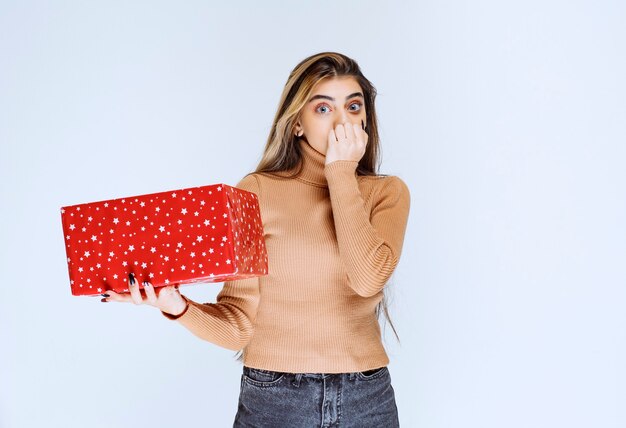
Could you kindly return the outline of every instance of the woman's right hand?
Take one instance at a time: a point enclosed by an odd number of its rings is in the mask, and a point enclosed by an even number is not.
[[[155,290],[151,283],[144,281],[144,287],[145,297],[141,292],[137,283],[132,273],[129,273],[129,293],[118,293],[112,290],[107,290],[108,297],[101,299],[102,302],[109,302],[113,301],[122,302],[131,302],[137,305],[146,304],[157,307],[164,312],[173,315],[177,315],[183,312],[188,304],[179,291],[177,286],[169,286],[161,287]]]

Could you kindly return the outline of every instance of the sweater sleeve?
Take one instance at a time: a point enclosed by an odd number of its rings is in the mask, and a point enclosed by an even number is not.
[[[383,177],[375,192],[371,212],[368,212],[358,186],[356,173],[357,161],[339,160],[325,165],[325,174],[328,184],[340,256],[346,267],[350,285],[356,293],[364,297],[373,296],[382,290],[398,263],[403,244],[410,206],[410,193],[406,184],[397,176]]]
[[[183,313],[177,316],[160,311],[166,318],[177,321],[199,338],[231,350],[240,350],[246,345],[252,336],[260,296],[259,289],[259,276],[239,280],[225,281],[223,287],[216,297],[216,303],[199,303],[183,296],[189,304]],[[246,175],[235,187],[255,193],[259,196],[259,188],[258,179],[253,175]]]

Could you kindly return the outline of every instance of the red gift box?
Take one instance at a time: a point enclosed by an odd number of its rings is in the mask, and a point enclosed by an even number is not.
[[[98,295],[111,289],[117,292],[128,292],[128,274],[132,272],[140,287],[145,279],[155,287],[170,285],[184,285],[199,282],[219,282],[263,275],[268,273],[268,262],[257,194],[224,184],[215,184],[61,207],[61,212],[71,291],[73,295]]]

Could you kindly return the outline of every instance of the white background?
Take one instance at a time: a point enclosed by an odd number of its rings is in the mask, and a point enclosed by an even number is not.
[[[319,51],[338,51],[355,58],[380,93],[377,100],[383,148],[383,173],[401,176],[411,189],[411,211],[402,258],[390,284],[391,314],[402,341],[399,346],[387,326],[385,342],[391,359],[390,371],[403,427],[454,428],[626,427],[626,310],[626,100],[626,5],[620,1],[446,1],[240,2],[89,1],[4,1],[0,1],[0,274],[0,427],[229,427],[235,415],[241,369],[232,352],[202,341],[149,306],[99,302],[99,298],[73,297],[70,293],[60,213],[60,206],[222,182],[233,185],[258,164],[287,75],[301,59]],[[182,287],[183,293],[197,301],[213,301],[221,283]]]

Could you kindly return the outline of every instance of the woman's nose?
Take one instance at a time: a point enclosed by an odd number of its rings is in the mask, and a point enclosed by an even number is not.
[[[345,113],[338,115],[338,116],[334,124],[335,129],[338,126],[336,125],[342,124],[342,125],[346,123],[351,124],[351,120],[350,119],[346,113]]]

